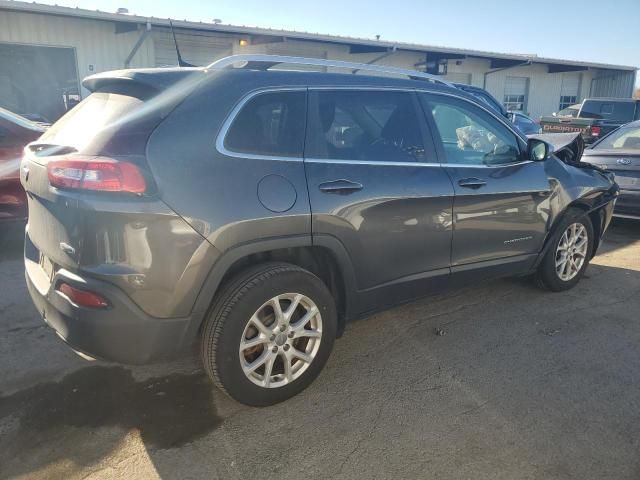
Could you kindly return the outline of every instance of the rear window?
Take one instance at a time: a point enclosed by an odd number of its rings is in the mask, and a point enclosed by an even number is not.
[[[138,133],[137,123],[133,113],[144,101],[135,97],[117,93],[98,92],[92,94],[67,113],[49,129],[45,133],[39,140],[39,144],[64,147],[66,151],[72,150],[84,153],[127,153],[131,154],[140,153],[138,148],[132,149],[131,144],[128,151],[120,152],[108,152],[115,148],[111,141],[114,134],[118,129],[126,124],[127,135],[134,135]],[[50,154],[56,154],[53,149]]]
[[[584,101],[580,115],[581,118],[601,119],[624,122],[633,120],[636,106],[634,102],[595,101],[593,100]]]
[[[248,101],[234,119],[228,131],[224,141],[225,148],[233,152],[267,156],[302,157],[304,144],[304,135],[306,111],[306,93],[302,91],[293,92],[272,92],[260,94]]]
[[[594,147],[595,150],[613,149],[614,150],[640,150],[640,126],[635,127],[630,127],[620,128],[605,138]]]

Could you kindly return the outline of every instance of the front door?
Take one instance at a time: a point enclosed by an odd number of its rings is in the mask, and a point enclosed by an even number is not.
[[[453,218],[452,266],[472,265],[481,262],[501,260],[526,263],[534,258],[541,248],[545,237],[549,215],[548,205],[551,188],[545,169],[545,162],[533,162],[526,158],[526,142],[493,114],[469,101],[449,96],[436,94],[421,94],[421,98],[433,131],[444,167],[450,176],[455,190]]]
[[[447,174],[439,164],[431,141],[425,142],[425,123],[415,93],[407,91],[352,89],[310,89],[305,161],[312,215],[312,228],[314,239],[327,235],[337,238],[345,246],[354,267],[358,290],[370,293],[376,305],[397,302],[402,296],[411,297],[417,294],[409,285],[420,280],[448,277],[450,256],[453,188]],[[385,294],[377,294],[392,286],[392,298],[381,298]]]

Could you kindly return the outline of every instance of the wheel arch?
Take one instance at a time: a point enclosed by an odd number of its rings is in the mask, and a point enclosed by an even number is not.
[[[341,242],[333,237],[325,236],[314,237],[313,242],[309,236],[304,235],[252,242],[236,247],[224,253],[212,267],[196,300],[194,311],[201,314],[195,315],[189,330],[193,336],[197,336],[205,317],[221,287],[233,277],[243,270],[253,265],[275,261],[294,264],[313,273],[323,281],[334,297],[338,314],[338,337],[342,334],[347,319],[351,318],[354,301],[355,287],[355,278],[350,258]]]
[[[594,231],[594,242],[591,257],[592,259],[599,246],[601,237],[604,227],[605,216],[604,209],[607,203],[596,202],[592,199],[583,198],[579,198],[566,205],[566,206],[555,218],[550,228],[542,249],[533,268],[534,271],[543,259],[557,232],[558,227],[566,216],[573,210],[581,210],[591,221]]]

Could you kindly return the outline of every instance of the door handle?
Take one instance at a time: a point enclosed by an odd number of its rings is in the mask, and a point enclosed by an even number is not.
[[[329,193],[333,193],[343,195],[353,193],[362,189],[363,185],[359,183],[348,180],[342,179],[338,180],[326,182],[319,185],[320,192]]]
[[[483,180],[475,177],[472,177],[468,178],[462,179],[458,181],[458,185],[465,188],[478,189],[486,185],[486,181]]]

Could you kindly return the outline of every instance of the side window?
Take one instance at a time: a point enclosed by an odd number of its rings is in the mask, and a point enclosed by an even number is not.
[[[424,157],[424,146],[413,99],[410,93],[389,91],[359,91],[347,90],[327,91],[311,91],[310,114],[307,145],[305,155],[310,158],[345,160],[384,161],[421,161]]]
[[[233,120],[224,140],[224,148],[234,152],[269,156],[302,157],[304,144],[304,135],[306,112],[306,93],[302,91],[288,92],[270,92],[258,94],[247,102]]]
[[[507,128],[497,120],[485,112],[467,102],[446,97],[435,96],[423,97],[431,112],[443,145],[446,157],[446,162],[450,164],[487,165],[505,164],[521,161],[521,155],[519,143],[515,135]]]

